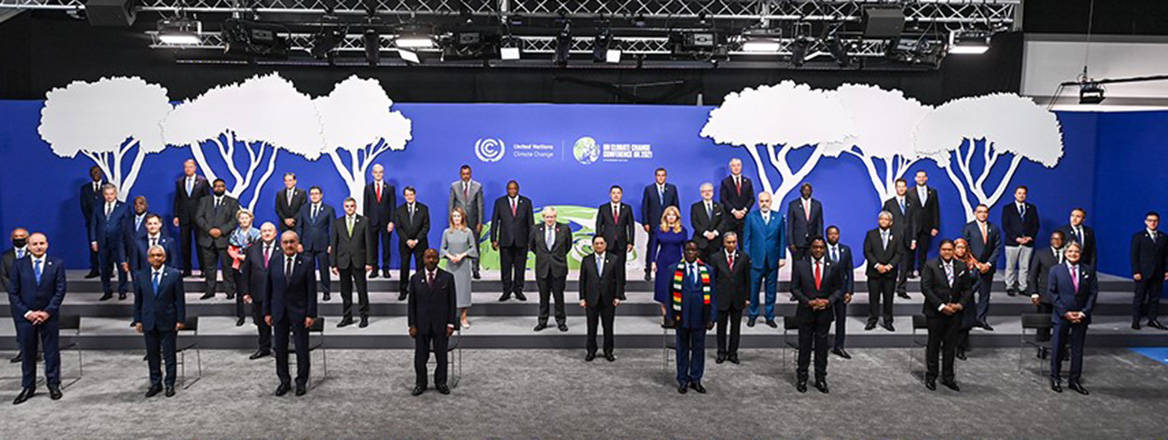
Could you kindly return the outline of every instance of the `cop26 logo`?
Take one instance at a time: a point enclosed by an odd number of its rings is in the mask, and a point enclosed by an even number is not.
[[[584,165],[592,164],[598,160],[601,154],[600,147],[594,139],[586,136],[578,139],[573,146],[573,155],[578,162]]]
[[[483,162],[496,162],[503,158],[505,151],[505,144],[501,139],[495,138],[481,138],[476,141],[474,150],[477,158]]]

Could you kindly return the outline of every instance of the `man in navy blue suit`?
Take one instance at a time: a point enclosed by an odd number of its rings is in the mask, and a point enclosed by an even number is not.
[[[414,364],[416,379],[411,395],[418,396],[427,389],[428,378],[426,368],[430,352],[433,351],[436,361],[434,380],[437,389],[442,395],[451,393],[447,384],[447,348],[448,338],[453,334],[457,321],[454,279],[450,273],[438,268],[438,252],[433,249],[424,249],[422,258],[423,266],[409,279],[408,314],[408,335],[415,340]]]
[[[260,240],[250,247],[240,269],[242,276],[240,289],[243,295],[244,302],[252,304],[253,322],[257,329],[257,351],[249,356],[250,361],[271,355],[271,348],[272,328],[265,322],[264,315],[265,293],[272,257],[280,253],[276,225],[270,222],[265,222],[260,228]]]
[[[324,302],[330,300],[330,283],[331,279],[329,269],[330,238],[333,233],[333,220],[336,216],[334,208],[322,201],[323,193],[320,187],[312,186],[309,190],[309,197],[310,201],[302,206],[296,224],[296,231],[303,245],[303,253],[310,263],[315,262],[319,271]]]
[[[1076,241],[1083,246],[1081,262],[1093,267],[1097,267],[1097,249],[1095,232],[1093,228],[1084,224],[1087,213],[1084,208],[1073,208],[1070,214],[1069,222],[1057,229],[1063,233],[1064,238],[1064,242],[1071,241]]]
[[[99,300],[103,301],[112,298],[111,276],[115,266],[118,272],[118,283],[119,299],[125,299],[128,291],[127,273],[122,264],[126,262],[126,236],[132,236],[132,215],[124,203],[117,200],[118,190],[114,185],[106,183],[102,188],[103,202],[93,209],[89,238],[91,249],[99,254],[101,281],[104,294]]]
[[[700,252],[696,242],[689,241],[684,244],[683,260],[676,265],[670,289],[672,321],[676,330],[676,378],[678,382],[678,392],[684,394],[689,388],[703,394],[707,391],[700,382],[704,372],[705,346],[706,334],[715,324],[718,315],[713,268],[697,260]]]
[[[1168,235],[1158,231],[1160,216],[1155,212],[1148,212],[1145,217],[1146,229],[1134,234],[1131,242],[1130,257],[1135,290],[1132,313],[1132,329],[1140,329],[1140,321],[1146,317],[1148,327],[1165,330],[1164,326],[1158,322],[1159,300],[1163,290],[1164,281],[1168,279]]]
[[[813,350],[815,361],[815,388],[826,395],[829,391],[826,381],[826,376],[828,345],[828,332],[835,314],[832,306],[840,301],[844,293],[844,279],[843,270],[851,271],[851,267],[844,268],[826,258],[826,241],[821,237],[814,237],[809,244],[808,258],[793,261],[791,285],[791,292],[797,299],[796,320],[799,326],[798,337],[797,379],[796,390],[803,394],[807,389],[808,372]]]
[[[127,237],[127,252],[132,246],[138,238],[144,237],[147,233],[145,225],[146,218],[149,213],[149,205],[147,199],[143,196],[138,196],[133,199],[132,207],[131,234]]]
[[[162,218],[157,214],[152,213],[147,215],[144,222],[145,234],[135,240],[134,245],[129,252],[128,258],[130,268],[135,272],[144,269],[149,265],[148,256],[148,249],[156,245],[161,246],[166,251],[167,261],[170,267],[181,268],[181,254],[179,242],[163,233],[162,226]]]
[[[751,211],[746,217],[743,232],[744,247],[751,259],[751,295],[748,310],[748,327],[753,327],[759,315],[759,291],[765,284],[765,306],[764,311],[767,325],[773,328],[778,326],[774,319],[774,306],[777,293],[779,269],[785,265],[784,230],[784,218],[778,213],[771,210],[772,197],[770,193],[765,191],[758,194],[759,209]]]
[[[64,263],[60,258],[46,256],[48,245],[46,236],[41,233],[33,233],[28,238],[28,256],[15,262],[10,275],[9,306],[14,320],[21,352],[30,354],[22,357],[22,390],[13,403],[21,404],[35,394],[37,348],[38,338],[43,347],[45,366],[46,383],[52,400],[59,400],[62,395],[60,388],[60,359],[58,341],[58,312],[66,292],[66,277]]]
[[[160,362],[164,359],[166,364],[165,387],[165,397],[172,397],[175,393],[176,359],[176,341],[177,331],[183,328],[185,320],[185,294],[180,270],[165,265],[168,249],[161,245],[156,244],[147,249],[149,265],[134,273],[134,297],[133,322],[136,330],[144,335],[147,351],[150,385],[145,397],[152,397],[163,391],[163,379]],[[160,222],[160,218],[154,217]]]
[[[1020,292],[1028,292],[1029,268],[1036,238],[1039,230],[1039,216],[1036,206],[1032,203],[1026,201],[1029,188],[1025,186],[1019,186],[1015,191],[1015,202],[1009,205],[1004,206],[1002,210],[1002,225],[1006,258],[1005,277],[1006,291],[1008,296],[1015,296]]]
[[[846,306],[851,302],[854,291],[854,263],[852,251],[849,246],[840,243],[840,231],[837,226],[831,225],[826,228],[827,258],[831,263],[838,266],[842,274],[842,294],[833,305],[835,328],[834,341],[831,352],[845,359],[851,359],[850,354],[845,350],[846,328]]]
[[[1068,378],[1069,388],[1081,394],[1088,394],[1087,390],[1081,385],[1082,359],[1086,330],[1091,321],[1093,308],[1098,294],[1098,284],[1094,268],[1080,263],[1082,247],[1075,241],[1065,246],[1064,254],[1066,263],[1051,269],[1047,288],[1053,304],[1052,321],[1054,328],[1051,362],[1051,389],[1056,392],[1061,392],[1061,367],[1063,358],[1067,356],[1066,347],[1069,338],[1071,366]]]
[[[104,174],[100,166],[94,165],[89,168],[89,176],[91,180],[80,186],[80,206],[81,214],[84,220],[85,227],[87,232],[91,229],[93,210],[102,203],[102,187],[106,182],[104,178]],[[88,248],[90,264],[90,271],[84,278],[94,278],[99,276],[99,253]]]
[[[300,243],[298,233],[286,230],[281,236],[282,253],[273,257],[265,286],[263,306],[266,323],[274,328],[274,341],[277,365],[277,373],[280,383],[275,392],[275,396],[283,396],[292,388],[288,362],[288,344],[291,331],[297,357],[297,370],[295,394],[300,397],[305,394],[310,371],[310,360],[308,348],[309,337],[308,330],[317,319],[317,282],[311,260],[299,253]]]
[[[979,204],[974,211],[975,220],[966,224],[963,230],[963,236],[969,245],[969,251],[978,262],[975,268],[980,275],[980,281],[976,298],[976,325],[985,330],[992,331],[993,329],[986,320],[988,314],[989,304],[994,276],[1002,242],[1000,230],[988,221],[988,207],[984,204]]]
[[[813,187],[808,183],[803,183],[800,188],[800,198],[789,202],[786,219],[788,247],[791,253],[793,261],[805,258],[808,251],[811,239],[823,236],[824,228],[824,222],[822,205],[820,201],[812,198]]]
[[[655,182],[644,187],[641,203],[642,225],[648,236],[644,267],[645,281],[651,280],[651,264],[656,258],[656,249],[657,245],[656,232],[659,228],[654,226],[659,225],[665,208],[669,206],[680,207],[676,185],[666,182],[667,174],[665,168],[656,168],[655,173]]]

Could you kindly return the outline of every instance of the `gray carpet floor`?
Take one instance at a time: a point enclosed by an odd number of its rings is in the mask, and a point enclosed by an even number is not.
[[[461,382],[448,397],[431,390],[419,398],[408,395],[413,379],[411,352],[396,350],[337,350],[329,352],[329,378],[303,397],[272,397],[276,381],[272,359],[249,361],[244,351],[203,351],[204,378],[172,398],[144,399],[146,368],[139,352],[87,352],[84,379],[66,389],[63,400],[51,402],[44,391],[20,406],[0,403],[0,421],[5,438],[467,438],[472,439],[643,438],[957,438],[1162,439],[1168,437],[1168,375],[1164,365],[1123,349],[1093,350],[1086,359],[1085,384],[1093,394],[1053,393],[1039,374],[1033,352],[1027,352],[1025,374],[1017,371],[1017,350],[979,350],[966,362],[958,362],[959,394],[943,388],[930,392],[921,385],[920,349],[910,352],[899,349],[855,349],[851,361],[832,357],[829,366],[830,394],[795,392],[790,356],[784,365],[780,350],[744,350],[741,365],[707,363],[706,395],[676,393],[672,365],[663,370],[660,350],[617,350],[618,361],[584,363],[582,350],[466,350]],[[19,388],[17,365],[4,363],[0,387],[10,400]],[[76,358],[63,355],[65,376],[75,375]],[[314,375],[322,372],[319,354],[314,356]]]

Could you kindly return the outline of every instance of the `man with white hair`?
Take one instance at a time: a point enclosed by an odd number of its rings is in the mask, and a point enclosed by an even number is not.
[[[265,303],[264,295],[272,258],[280,254],[280,248],[277,242],[277,228],[272,222],[264,222],[260,228],[260,241],[249,247],[240,268],[241,276],[241,292],[244,302],[252,305],[252,318],[258,334],[258,348],[249,358],[253,360],[271,355],[272,328],[264,319],[263,311]]]
[[[879,317],[883,317],[882,327],[888,331],[895,331],[893,325],[893,297],[898,271],[903,260],[903,247],[899,245],[901,238],[896,230],[892,229],[893,215],[888,211],[881,211],[878,215],[878,227],[868,231],[863,246],[863,251],[867,264],[866,273],[869,290],[869,313],[865,330],[875,329]]]
[[[550,297],[555,299],[555,317],[558,329],[564,333],[568,330],[563,296],[568,272],[567,255],[572,246],[571,232],[568,226],[557,222],[557,212],[555,208],[548,206],[541,211],[543,222],[533,228],[530,234],[528,247],[535,253],[535,273],[540,295],[540,302],[538,323],[533,331],[540,331],[548,327],[549,305]]]
[[[754,192],[751,180],[742,175],[742,161],[737,158],[732,158],[728,165],[731,175],[721,181],[720,196],[719,200],[730,215],[727,226],[727,230],[733,230],[741,236],[743,232],[746,216],[754,205]]]
[[[99,300],[104,301],[112,298],[111,276],[115,267],[118,272],[118,285],[119,299],[125,299],[128,291],[127,273],[122,263],[126,263],[126,240],[132,233],[131,212],[125,204],[117,199],[118,190],[115,185],[108,183],[102,186],[102,203],[93,210],[89,233],[91,250],[98,253],[102,288],[104,293]]]
[[[690,213],[691,225],[694,231],[693,240],[702,252],[704,262],[709,261],[713,254],[721,250],[722,241],[721,236],[729,226],[730,220],[724,209],[724,205],[713,200],[714,190],[713,184],[704,181],[699,188],[701,200],[691,205]]]
[[[773,328],[778,326],[774,318],[774,307],[776,299],[778,283],[778,271],[785,263],[784,230],[784,219],[780,213],[771,210],[772,195],[765,191],[758,194],[759,209],[750,213],[745,222],[742,243],[751,261],[751,283],[747,327],[753,327],[760,313],[759,306],[759,290],[765,285],[765,306],[764,311],[767,325]]]

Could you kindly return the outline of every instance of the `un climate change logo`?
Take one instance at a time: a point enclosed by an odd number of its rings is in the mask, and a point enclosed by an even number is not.
[[[475,144],[475,154],[480,161],[485,162],[496,162],[503,158],[505,151],[505,144],[501,139],[493,138],[479,138]]]
[[[573,149],[573,153],[576,160],[580,163],[586,165],[596,162],[599,158],[601,153],[600,147],[592,137],[581,137],[575,143]]]

